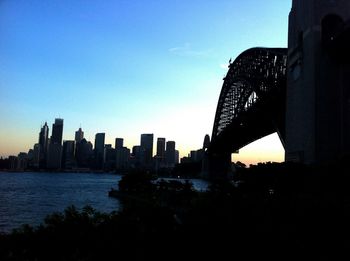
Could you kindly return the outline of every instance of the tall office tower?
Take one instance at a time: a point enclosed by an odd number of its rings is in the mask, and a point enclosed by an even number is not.
[[[166,144],[166,150],[165,154],[166,156],[166,160],[167,166],[171,168],[175,166],[175,141],[167,141]]]
[[[116,169],[122,171],[127,169],[129,164],[130,152],[131,151],[127,148],[123,146],[123,139],[121,138],[117,138],[115,139],[116,161]],[[136,162],[136,160],[133,161]]]
[[[80,167],[85,168],[90,167],[91,160],[93,156],[93,151],[91,142],[86,141],[86,139],[85,138],[80,141],[80,142],[76,144],[76,158],[78,167]]]
[[[50,169],[60,169],[61,167],[62,148],[62,145],[57,143],[50,143],[49,146],[47,160],[47,168]]]
[[[47,163],[47,168],[52,169],[60,169],[61,167],[62,149],[62,145],[63,125],[63,119],[57,118],[56,118],[52,128],[52,134],[50,140],[48,152]]]
[[[56,118],[52,128],[51,144],[58,144],[62,145],[63,127],[63,119],[57,118]]]
[[[123,148],[123,138],[116,138],[115,141],[115,148],[118,149]]]
[[[121,148],[117,148],[116,151],[116,169],[119,170],[127,170],[129,165],[130,153],[130,149],[126,148],[128,147],[123,147]]]
[[[141,160],[141,147],[138,145],[132,147],[132,154],[130,160],[130,165],[134,168],[140,168],[141,162],[140,164]]]
[[[95,145],[94,149],[95,159],[95,168],[100,169],[102,169],[104,156],[105,138],[105,133],[97,133],[95,136]]]
[[[141,145],[140,143],[141,151],[141,163],[142,167],[147,168],[151,168],[152,166],[153,148],[153,134],[141,134]]]
[[[179,162],[179,151],[177,150],[175,150],[175,164],[178,164]]]
[[[81,142],[81,141],[84,137],[84,133],[80,127],[79,130],[75,132],[75,142],[77,143]]]
[[[39,134],[39,166],[42,168],[46,167],[46,162],[48,150],[49,138],[49,126],[48,128],[47,122],[45,122],[44,126],[41,127],[41,130]]]
[[[38,168],[40,163],[40,143],[39,145],[38,143],[34,145],[33,150],[33,161],[32,163],[33,167]]]
[[[294,161],[309,164],[323,164],[336,161],[350,154],[350,113],[349,104],[350,96],[349,35],[348,22],[350,18],[350,0],[293,0],[292,8],[289,17],[289,29],[287,71],[287,85],[285,157],[287,161]]]
[[[164,138],[158,138],[157,141],[157,152],[156,154],[157,158],[164,159],[165,157],[165,145],[166,139]]]
[[[115,169],[116,159],[116,149],[112,148],[112,145],[110,144],[105,144],[104,153],[103,167],[105,171],[111,171]]]
[[[62,167],[66,169],[71,169],[75,167],[75,141],[71,140],[67,140],[69,141],[64,141],[63,144],[62,163]]]

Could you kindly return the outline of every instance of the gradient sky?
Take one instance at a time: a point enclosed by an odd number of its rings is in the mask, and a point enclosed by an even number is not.
[[[175,141],[181,156],[187,155],[191,149],[199,149],[202,145],[205,134],[211,134],[216,107],[229,59],[234,59],[243,51],[254,46],[275,47],[287,47],[288,14],[291,6],[291,0],[215,0],[101,0],[0,0],[0,156],[16,155],[21,151],[27,151],[37,142],[41,124],[47,121],[51,130],[55,118],[60,117],[64,119],[64,140],[74,139],[74,133],[81,125],[87,139],[93,142],[95,133],[106,132],[106,143],[114,143],[114,137],[121,137],[129,148],[140,143],[140,133],[154,133],[155,138],[160,137]],[[234,159],[249,163],[269,160],[282,161],[284,152],[276,134],[248,146],[240,151],[239,155],[234,154]]]

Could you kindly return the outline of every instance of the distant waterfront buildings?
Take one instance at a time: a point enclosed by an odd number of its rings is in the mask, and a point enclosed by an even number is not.
[[[47,162],[47,168],[53,170],[61,169],[61,159],[62,149],[62,145],[57,143],[50,143],[49,146]]]
[[[80,142],[76,144],[76,155],[75,153],[78,168],[89,168],[91,164],[93,157],[93,146],[91,142],[88,142],[84,137]]]
[[[140,168],[141,166],[141,146],[137,145],[136,145],[132,147],[132,156],[130,160],[130,165],[131,163],[132,168]]]
[[[52,133],[49,144],[48,154],[47,161],[47,166],[45,166],[49,169],[61,169],[62,149],[63,124],[63,119],[57,118],[56,118],[54,123],[52,127]]]
[[[175,141],[167,141],[166,144],[166,153],[165,151],[166,157],[166,162],[167,166],[171,168],[175,166]]]
[[[144,168],[148,168],[148,169],[152,167],[153,149],[153,134],[141,134],[141,142],[140,146],[141,154],[141,166]]]
[[[52,127],[52,135],[50,141],[51,144],[58,144],[62,145],[63,129],[63,119],[57,118],[56,117],[55,122]]]
[[[177,150],[175,150],[175,165],[178,164],[179,164],[179,157],[180,159],[179,155],[179,151]]]
[[[127,149],[129,148],[123,146],[123,139],[121,138],[116,138],[115,141],[115,150],[116,154],[115,161],[115,166],[117,171],[124,171],[128,169],[129,168],[130,158],[130,149]]]
[[[97,169],[102,169],[103,165],[104,156],[105,138],[105,133],[97,133],[95,136],[95,144],[94,148],[95,160],[95,166],[93,166]]]
[[[75,156],[75,141],[72,140],[68,140],[63,142],[63,146],[62,161],[62,168],[67,169],[72,169],[76,167]]]
[[[118,149],[123,148],[123,138],[116,138],[115,141],[115,148]]]
[[[153,146],[154,134],[141,134],[140,141],[140,145],[132,146],[132,153],[129,148],[125,147],[123,138],[115,138],[115,148],[110,144],[105,144],[105,133],[96,133],[95,138],[94,145],[85,139],[83,130],[80,127],[75,133],[74,140],[64,140],[62,145],[64,120],[60,118],[56,118],[52,126],[52,132],[49,139],[49,128],[47,122],[40,128],[39,137],[39,142],[33,145],[33,149],[29,149],[28,153],[21,152],[16,156],[10,156],[7,161],[9,165],[8,168],[16,171],[28,169],[34,170],[41,169],[45,169],[57,171],[61,170],[80,171],[88,171],[92,169],[100,171],[119,171],[124,172],[134,168],[138,169],[159,171],[167,173],[179,163],[179,151],[175,149],[175,141],[167,141],[162,137],[157,138],[156,150],[156,154],[153,158]],[[192,151],[190,156],[184,160],[192,162],[198,161],[203,150]]]
[[[78,131],[75,132],[75,142],[78,143],[82,141],[83,138],[84,140],[84,133],[81,128],[81,126],[78,130]]]
[[[38,169],[40,165],[40,144],[38,143],[33,146],[33,155],[32,162],[31,166],[36,169]]]
[[[157,141],[157,151],[156,156],[160,159],[164,159],[165,157],[165,145],[166,139],[164,138],[158,138]]]
[[[39,165],[41,168],[45,168],[46,166],[47,155],[48,151],[49,133],[49,128],[47,124],[47,122],[46,121],[43,127],[42,125],[39,135]]]

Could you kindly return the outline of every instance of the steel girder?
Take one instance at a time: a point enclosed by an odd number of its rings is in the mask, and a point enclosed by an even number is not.
[[[273,127],[276,132],[278,126],[270,127],[273,122],[279,125],[284,124],[284,113],[286,80],[287,48],[253,48],[247,50],[238,56],[234,62],[229,65],[229,70],[224,80],[218,103],[214,124],[212,136],[212,147],[215,147],[215,143],[232,143],[234,139],[242,140],[229,147],[233,150],[240,149],[240,146],[246,145],[251,142],[268,134]],[[249,131],[245,134],[238,130],[245,122],[252,127],[255,120],[261,125],[253,127],[260,127],[261,133],[257,130],[249,136]],[[273,113],[268,117],[276,119],[267,120],[265,116],[266,126],[261,126],[265,123],[260,121],[264,110],[269,110]],[[235,129],[237,134],[246,135],[246,137],[232,137],[235,133]],[[272,112],[275,108],[278,112]],[[254,119],[258,114],[259,118]]]

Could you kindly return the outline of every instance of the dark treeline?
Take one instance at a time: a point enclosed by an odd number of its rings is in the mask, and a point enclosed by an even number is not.
[[[24,226],[11,234],[0,236],[0,260],[127,260],[124,258],[143,260],[157,259],[170,260],[177,260],[212,258],[216,260],[251,260],[256,258],[274,260],[339,260],[345,247],[349,245],[349,240],[342,237],[349,232],[349,226],[341,222],[350,218],[349,204],[350,200],[349,179],[349,167],[345,168],[345,164],[340,166],[317,168],[291,164],[276,164],[270,163],[238,169],[234,182],[221,180],[213,181],[208,192],[199,192],[193,190],[190,183],[160,181],[155,183],[150,175],[143,173],[135,173],[125,176],[120,183],[119,196],[123,204],[122,211],[108,214],[99,213],[88,206],[80,211],[73,207],[67,208],[64,213],[55,213],[47,217],[43,225],[36,228]]]

